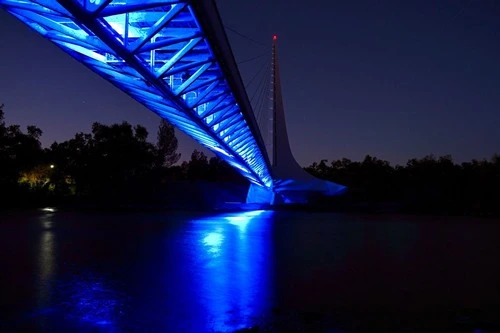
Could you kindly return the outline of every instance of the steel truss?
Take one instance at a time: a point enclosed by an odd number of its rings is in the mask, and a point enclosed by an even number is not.
[[[254,134],[256,129],[252,127],[252,110],[241,107],[228,78],[224,73],[214,47],[201,26],[197,12],[190,1],[166,0],[46,0],[0,0],[0,6],[15,16],[81,62],[160,116],[166,119],[222,158],[253,183],[268,188],[272,188],[272,180],[264,147],[260,146]]]

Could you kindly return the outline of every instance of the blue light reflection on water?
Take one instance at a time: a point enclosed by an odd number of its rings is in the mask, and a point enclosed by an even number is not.
[[[137,330],[175,332],[229,332],[257,325],[265,321],[273,305],[274,258],[272,246],[273,211],[251,211],[211,215],[193,219],[192,214],[185,218],[180,216],[156,215],[122,229],[123,221],[118,215],[115,221],[101,218],[73,222],[67,215],[44,211],[37,221],[38,241],[35,250],[37,254],[36,306],[24,316],[22,325],[42,331],[59,332],[73,331],[124,332]]]
[[[105,284],[109,281],[90,271],[81,271],[76,274],[66,274],[62,276],[58,275],[58,258],[56,254],[58,250],[57,239],[54,229],[54,210],[43,210],[44,214],[40,215],[40,237],[38,253],[37,296],[37,310],[28,317],[32,320],[36,318],[37,330],[55,332],[74,329],[85,330],[103,329],[107,332],[117,332],[121,330],[114,326],[115,320],[119,317],[122,295],[118,295],[117,291]]]
[[[9,274],[0,274],[0,308],[0,332],[233,332],[238,328],[286,324],[302,313],[321,310],[325,315],[335,317],[331,327],[340,327],[335,318],[358,323],[383,315],[373,323],[385,327],[389,315],[404,316],[417,310],[420,316],[408,318],[411,322],[433,324],[435,304],[441,304],[455,313],[443,319],[449,323],[470,314],[469,309],[477,307],[482,312],[473,318],[474,322],[483,318],[497,323],[497,308],[481,305],[498,304],[498,271],[495,264],[498,256],[498,223],[479,223],[475,220],[448,219],[443,223],[418,223],[419,218],[346,216],[281,212],[248,212],[208,216],[184,212],[125,214],[44,212],[35,216],[22,214],[2,220],[0,236],[3,251],[0,257],[0,266]],[[422,280],[429,284],[429,288],[422,288]]]
[[[271,303],[271,281],[272,255],[270,250],[271,232],[271,220],[272,212],[259,210],[220,215],[193,221],[193,225],[199,232],[199,242],[195,253],[202,272],[198,275],[201,279],[196,283],[202,304],[206,311],[207,329],[224,332],[254,326],[259,319],[266,313]]]
[[[219,228],[213,232],[208,233],[202,240],[203,244],[207,247],[209,252],[215,255],[219,253],[224,239],[224,237],[221,231],[221,228]]]
[[[45,213],[40,217],[39,225],[40,231],[40,238],[38,243],[37,274],[36,286],[38,287],[36,290],[38,294],[37,303],[38,313],[50,313],[54,310],[51,307],[53,288],[53,280],[56,268],[56,253],[52,219],[54,214],[52,210],[44,210]],[[46,317],[42,316],[39,325],[40,328],[46,328],[48,325]]]
[[[72,295],[66,300],[68,301],[64,309],[65,313],[64,318],[68,326],[77,327],[81,329],[96,329],[100,327],[104,327],[106,332],[120,332],[121,330],[115,325],[120,319],[120,314],[123,309],[123,296],[118,293],[112,286],[106,285],[107,281],[93,274],[89,274],[82,276],[74,276],[65,283],[63,281],[58,288],[66,295]]]

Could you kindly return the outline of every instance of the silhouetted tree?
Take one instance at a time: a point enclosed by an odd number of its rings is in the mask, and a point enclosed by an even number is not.
[[[193,180],[208,180],[209,170],[208,157],[202,152],[195,149],[191,155],[191,159],[187,165],[187,175],[188,179]]]
[[[156,147],[147,141],[148,134],[147,129],[140,125],[133,126],[126,122],[120,124],[106,125],[98,123],[92,124],[92,134],[77,133],[73,139],[60,143],[54,143],[50,148],[49,156],[55,167],[55,185],[63,192],[68,192],[89,197],[106,199],[121,198],[134,192],[133,190],[151,183],[152,171],[156,163],[158,153]]]
[[[79,196],[86,195],[92,192],[92,185],[95,181],[95,177],[94,173],[96,168],[93,167],[93,150],[94,146],[92,134],[76,133],[74,138],[60,143],[54,142],[48,151],[48,159],[54,166],[55,171],[54,180],[56,187],[56,191],[62,193],[66,193],[70,192]]]
[[[174,126],[164,119],[162,119],[158,129],[157,138],[157,147],[159,154],[160,165],[166,167],[170,167],[179,161],[181,154],[177,153],[178,145],[178,141],[175,134],[175,130]]]
[[[245,183],[246,181],[242,175],[221,158],[216,156],[210,158],[208,162],[209,172],[209,179],[212,181],[230,182],[241,183]]]
[[[42,134],[41,130],[34,126],[27,126],[27,133],[23,133],[19,125],[7,125],[5,122],[3,104],[0,108],[0,194],[5,198],[5,202],[16,202],[18,197],[24,189],[19,186],[20,176],[22,172],[26,173],[37,165],[43,162],[44,152],[41,146],[39,139]]]
[[[0,129],[5,127],[4,112],[3,107],[4,109],[4,104],[0,104]]]
[[[40,139],[43,133],[37,126],[28,126],[24,132],[19,125],[6,124],[3,104],[0,107],[0,205],[39,203],[47,199],[97,200],[107,204],[112,200],[118,203],[148,200],[145,194],[154,193],[154,189],[168,188],[170,182],[178,180],[213,181],[238,183],[246,181],[237,171],[217,156],[209,159],[202,151],[194,150],[189,161],[185,161],[180,165],[173,165],[179,160],[178,145],[173,126],[164,120],[159,127],[156,146],[148,141],[148,131],[141,125],[133,126],[126,122],[110,125],[93,123],[91,133],[78,133],[71,139],[58,143],[54,142],[48,149],[42,149]],[[344,158],[330,162],[326,159],[313,163],[305,169],[317,177],[346,185],[350,190],[343,203],[353,203],[352,207],[380,207],[395,203],[401,212],[436,214],[451,214],[500,215],[500,155],[496,154],[489,160],[475,160],[458,164],[449,156],[436,157],[432,155],[411,159],[404,165],[391,166],[389,162],[368,155],[361,161],[354,161]],[[200,195],[200,202],[207,199]]]

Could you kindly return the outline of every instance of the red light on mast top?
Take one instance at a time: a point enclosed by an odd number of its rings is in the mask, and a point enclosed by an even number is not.
[[[277,40],[277,36],[275,33],[273,36],[273,41],[276,41]]]

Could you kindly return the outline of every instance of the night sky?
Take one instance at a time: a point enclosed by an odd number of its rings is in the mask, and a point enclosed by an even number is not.
[[[315,161],[345,157],[360,161],[367,153],[399,165],[414,157],[451,154],[456,161],[487,158],[500,150],[500,0],[341,1],[323,0],[310,1],[280,0],[218,0],[219,8],[225,25],[267,46],[259,45],[228,31],[237,61],[241,61],[265,54],[256,60],[241,64],[240,68],[245,82],[271,58],[271,35],[278,33],[280,63],[286,116],[292,150],[301,166]],[[42,140],[45,147],[54,142],[69,139],[78,131],[90,132],[91,122],[97,121],[109,124],[124,121],[146,125],[153,140],[160,120],[157,116],[5,12],[0,11],[0,103],[5,103],[7,123],[35,124],[45,131]],[[180,149],[185,159],[199,145],[180,133]]]

